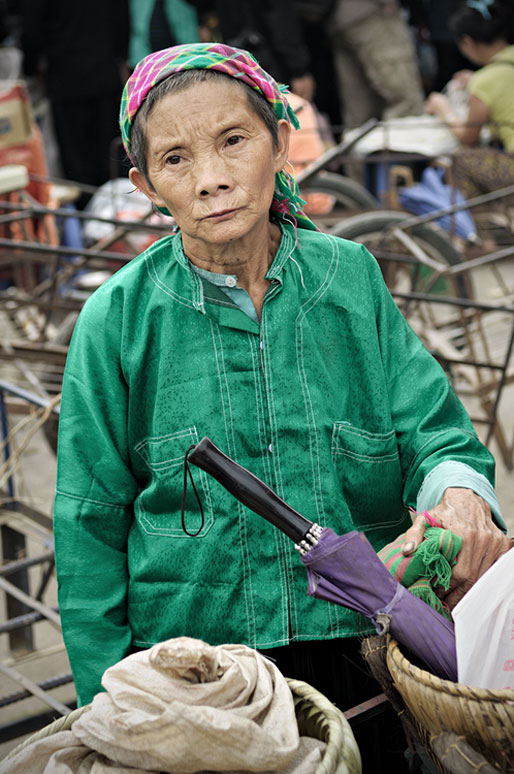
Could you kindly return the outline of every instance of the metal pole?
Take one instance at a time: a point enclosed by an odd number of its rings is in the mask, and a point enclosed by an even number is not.
[[[147,230],[170,233],[175,225],[171,224],[157,223],[150,224],[145,222],[145,218],[150,217],[153,213],[153,209],[151,209],[137,220],[122,220],[118,218],[112,218],[101,216],[78,210],[69,210],[61,208],[53,208],[45,207],[37,203],[25,205],[1,201],[0,204],[0,211],[5,210],[14,214],[0,215],[0,223],[9,223],[24,218],[30,218],[39,215],[49,215],[67,218],[73,217],[79,220],[86,220],[92,222],[96,222],[131,228],[134,230]]]
[[[40,689],[44,691],[47,691],[73,682],[73,678],[71,673],[67,673],[48,679],[37,684]],[[0,708],[17,702],[30,697],[32,695],[30,691],[26,690],[16,692],[0,698]]]
[[[133,254],[91,250],[86,248],[55,246],[46,245],[36,242],[22,241],[18,241],[0,238],[0,248],[7,248],[11,251],[18,250],[29,253],[44,253],[57,254],[65,256],[79,256],[87,258],[98,259],[109,261],[128,262],[136,256]]]
[[[28,570],[24,568],[11,574],[12,582],[8,584],[14,589],[16,593],[6,595],[6,611],[8,620],[15,619],[28,613],[30,609],[26,603],[30,598]],[[4,560],[19,559],[26,556],[26,543],[25,536],[7,525],[1,525],[2,553]],[[27,626],[22,629],[12,630],[9,634],[9,648],[14,653],[20,653],[34,650],[34,646],[31,626]],[[4,579],[0,577],[0,584]]]
[[[11,619],[7,622],[0,624],[0,634],[7,633],[47,619],[40,613],[34,610],[33,612]],[[50,608],[57,612],[58,612],[58,608]]]
[[[43,702],[51,707],[62,715],[66,715],[70,712],[67,706],[50,696],[35,683],[16,670],[6,666],[0,662],[0,671],[27,690],[29,693],[38,698]]]
[[[2,546],[2,557],[4,562],[16,561],[26,557],[26,545],[25,536],[7,525],[2,525],[0,531]],[[27,627],[22,630],[12,631],[9,635],[9,645],[12,652],[23,652],[33,650],[33,639],[31,627]],[[8,440],[8,423],[4,392],[0,385],[0,414],[1,428],[4,451],[3,455],[6,462],[10,459],[10,448]],[[28,609],[25,604],[17,598],[7,595],[6,600],[6,614],[8,619],[16,618],[27,613]],[[26,568],[22,568],[13,573],[13,581],[22,591],[28,595],[30,591],[28,573]],[[12,474],[7,480],[7,493],[10,499],[14,499],[14,482]]]
[[[4,462],[8,462],[10,455],[10,448],[8,438],[8,426],[7,413],[5,403],[4,391],[0,383],[0,415],[3,449]],[[14,485],[12,475],[7,480],[7,492],[10,498],[14,500]]]
[[[30,608],[39,612],[51,623],[60,630],[61,628],[61,623],[59,614],[49,607],[31,597],[11,582],[0,577],[0,587],[10,595],[23,602]]]
[[[490,422],[489,429],[486,440],[486,445],[488,445],[493,435],[496,423],[496,419],[498,407],[502,391],[506,381],[507,375],[507,371],[514,344],[514,326],[513,324],[504,362],[504,368],[502,371],[501,376],[497,388],[494,402],[489,416]]]
[[[409,300],[428,301],[445,305],[457,306],[465,308],[484,310],[483,311],[514,313],[514,305],[509,305],[497,304],[490,302],[479,302],[469,299],[446,296],[434,295],[416,292],[409,292],[397,291],[393,289],[391,292],[391,296]]]
[[[462,273],[471,269],[483,266],[503,260],[510,257],[514,256],[514,247],[506,247],[491,253],[486,254],[470,260],[446,268],[444,273],[450,275],[456,275]]]
[[[41,408],[46,408],[50,405],[51,401],[48,400],[15,385],[13,385],[0,379],[0,394],[3,398],[3,392],[7,392],[9,394],[22,399],[25,401]],[[59,415],[59,406],[57,405],[53,407],[52,412]],[[1,405],[1,398],[0,400],[0,407]]]
[[[514,184],[490,193],[481,195],[447,207],[435,210],[425,215],[415,216],[406,219],[399,224],[394,223],[394,227],[403,229],[407,228],[411,228],[421,224],[429,222],[440,217],[477,206],[514,194]]]
[[[49,551],[42,555],[17,561],[10,562],[0,567],[0,576],[6,576],[20,570],[43,563],[47,561],[53,561],[54,557],[54,551]]]
[[[315,161],[310,164],[296,176],[296,181],[299,186],[306,181],[325,168],[334,160],[350,150],[360,140],[379,124],[377,119],[370,119],[352,134],[350,138],[346,139],[327,151]]]

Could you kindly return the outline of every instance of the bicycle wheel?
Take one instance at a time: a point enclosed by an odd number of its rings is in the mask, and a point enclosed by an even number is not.
[[[446,234],[431,224],[421,224],[409,229],[405,232],[415,245],[404,244],[400,235],[394,233],[394,226],[400,226],[412,216],[403,212],[393,211],[366,212],[342,220],[330,230],[334,235],[364,244],[376,257],[381,267],[385,280],[392,292],[396,291],[425,293],[429,293],[467,298],[473,297],[471,280],[468,273],[450,277],[437,277],[435,270],[429,265],[423,263],[416,254],[416,247],[421,249],[426,256],[433,261],[451,266],[460,264],[463,259],[461,255],[453,246]]]
[[[401,233],[394,234],[394,225],[400,225],[411,216],[405,213],[393,211],[367,213],[341,221],[331,232],[338,236],[362,243],[375,255],[381,267],[384,278],[401,312],[423,342],[445,369],[451,382],[455,385],[456,371],[452,364],[469,349],[472,340],[475,313],[452,303],[452,298],[472,299],[473,295],[469,273],[446,277],[438,275],[433,267],[420,261],[420,248],[429,260],[448,265],[458,265],[463,259],[443,232],[430,224],[422,224],[406,231],[411,240],[406,244],[401,239]],[[430,299],[431,295],[448,296],[448,303]],[[422,298],[411,296],[415,293],[424,294]]]
[[[340,174],[329,172],[320,172],[300,186],[300,193],[307,203],[305,208],[306,212],[321,230],[327,230],[337,223],[344,217],[356,212],[375,210],[379,207],[379,202],[366,188],[355,181]]]

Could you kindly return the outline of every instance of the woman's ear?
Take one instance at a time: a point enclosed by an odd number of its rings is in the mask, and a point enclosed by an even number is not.
[[[471,61],[476,64],[480,64],[476,59],[477,50],[477,46],[476,42],[467,34],[462,34],[457,41],[457,46],[461,54],[462,54]]]
[[[163,206],[163,203],[153,187],[146,177],[136,168],[132,167],[129,172],[129,178],[135,188],[139,189],[141,191],[157,206]]]
[[[285,165],[287,160],[289,149],[289,143],[291,132],[291,127],[288,121],[281,119],[278,123],[278,129],[277,144],[275,150],[275,162],[276,160],[275,172],[281,171]]]

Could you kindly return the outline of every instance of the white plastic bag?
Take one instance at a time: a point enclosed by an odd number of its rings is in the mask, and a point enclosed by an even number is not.
[[[456,606],[452,613],[455,621],[458,679],[460,683],[487,689],[512,689],[514,701],[514,547],[497,560],[492,566],[474,585]]]
[[[114,218],[120,221],[135,221],[145,216],[147,224],[162,224],[169,227],[169,234],[173,230],[174,222],[169,216],[165,216],[159,213],[152,213],[152,203],[141,191],[135,190],[133,185],[127,177],[108,181],[100,187],[88,203],[84,211],[91,217],[87,221],[83,231],[85,241],[91,243],[108,238],[114,233],[115,225],[94,220],[95,215],[108,218]],[[134,228],[125,238],[125,244],[119,241],[108,249],[126,251],[127,244],[136,253],[140,253],[164,234]]]

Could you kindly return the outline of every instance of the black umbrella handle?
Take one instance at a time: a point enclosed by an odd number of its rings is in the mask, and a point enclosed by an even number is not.
[[[208,437],[204,437],[188,454],[188,461],[200,468],[212,476],[234,496],[239,501],[277,527],[296,543],[300,543],[314,524],[288,505],[270,488],[261,480],[222,452]]]

